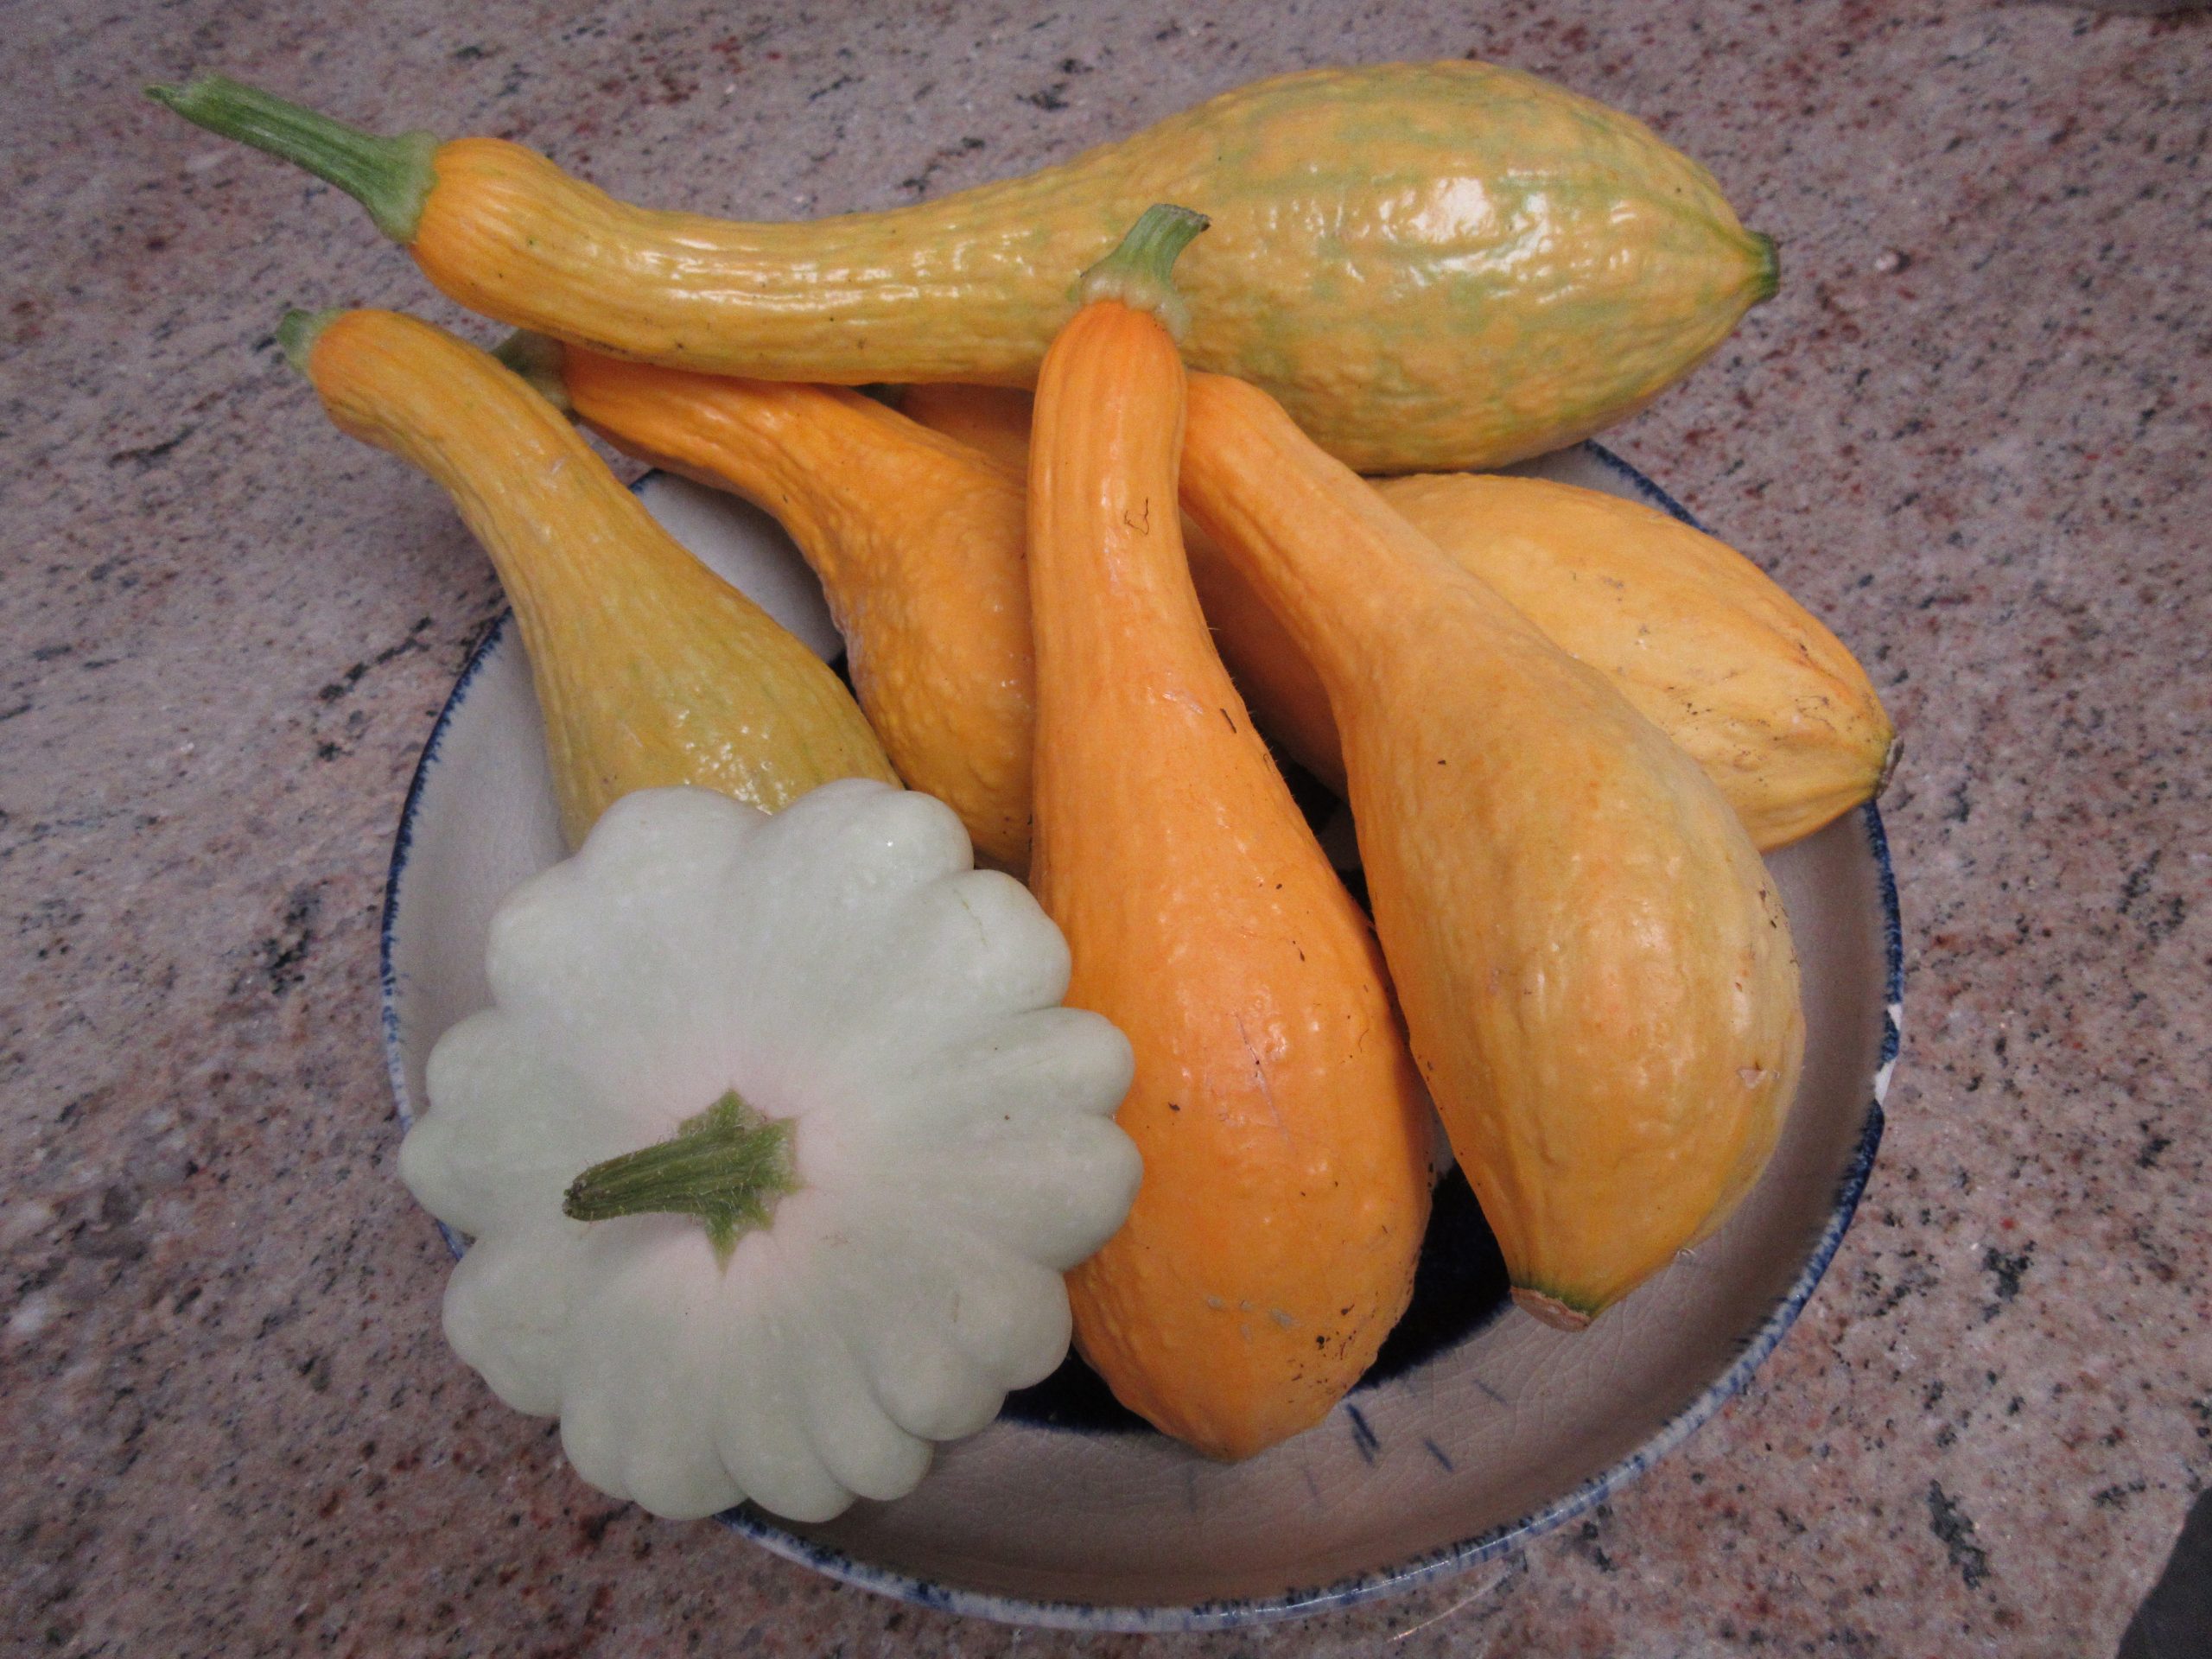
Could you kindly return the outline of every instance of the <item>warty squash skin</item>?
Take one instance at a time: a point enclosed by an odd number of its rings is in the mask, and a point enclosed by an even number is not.
[[[1351,473],[1317,449],[1266,394],[1224,377],[1192,377],[1182,499],[1282,619],[1330,691],[1375,918],[1423,1074],[1505,1258],[1517,1303],[1564,1329],[1580,1327],[1719,1224],[1764,1166],[1794,1093],[1804,1044],[1796,958],[1780,898],[1740,823],[1711,780],[1598,672],[1567,658],[1491,588],[1459,568]]]
[[[827,666],[744,595],[713,574],[662,530],[563,416],[493,357],[430,325],[391,312],[367,310],[287,318],[283,341],[342,431],[410,461],[445,488],[496,568],[521,630],[542,713],[564,833],[574,848],[614,799],[639,789],[697,784],[772,812],[822,783],[849,776],[899,781],[850,695]]]
[[[1896,750],[1895,731],[1865,670],[1829,630],[1748,559],[1717,539],[1643,504],[1546,480],[1447,473],[1373,480],[1382,499],[1463,569],[1489,584],[1567,654],[1605,674],[1630,704],[1683,747],[1722,791],[1763,852],[1809,835],[1878,791]],[[1344,794],[1344,766],[1326,690],[1287,631],[1204,531],[1186,518],[1185,531],[1192,575],[1219,649],[1263,729],[1318,778]],[[998,389],[947,385],[911,388],[904,408],[918,420],[1011,461],[1027,457],[1029,411],[1023,395]]]
[[[830,610],[847,644],[852,684],[874,731],[907,785],[943,799],[957,812],[980,852],[1017,874],[1028,864],[1033,715],[1024,479],[976,451],[924,428],[872,399],[845,389],[705,376],[555,346],[539,356],[538,372],[556,376],[573,412],[626,452],[749,499],[779,519],[822,582]]]
[[[1046,346],[1074,309],[1065,276],[1103,255],[1147,202],[1181,200],[1212,219],[1180,280],[1195,319],[1185,350],[1193,367],[1239,374],[1269,389],[1325,449],[1365,472],[1488,467],[1561,447],[1634,412],[1710,353],[1777,281],[1772,242],[1743,230],[1711,175],[1630,117],[1531,76],[1492,65],[1459,60],[1313,70],[1233,90],[1058,167],[898,209],[798,223],[741,223],[632,207],[569,176],[537,153],[498,139],[376,138],[214,76],[154,95],[192,120],[306,164],[361,198],[443,293],[486,316],[624,356],[712,372],[848,384],[942,380],[1033,385]]]
[[[1150,314],[1111,298],[1084,308],[1045,363],[1030,488],[1032,601],[1038,662],[1037,829],[1032,887],[1067,936],[1074,964],[1067,1003],[1107,1014],[1131,1039],[1136,1075],[1116,1120],[1142,1150],[1146,1173],[1128,1223],[1069,1280],[1078,1348],[1123,1402],[1167,1433],[1218,1459],[1242,1459],[1318,1422],[1366,1368],[1408,1302],[1428,1205],[1428,1118],[1371,931],[1308,830],[1211,645],[1183,564],[1174,498],[1183,372],[1171,336]]]

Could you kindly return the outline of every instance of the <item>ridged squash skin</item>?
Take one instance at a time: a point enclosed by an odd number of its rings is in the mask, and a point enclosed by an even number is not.
[[[816,572],[847,647],[854,691],[907,785],[943,799],[958,813],[979,851],[1006,870],[1025,870],[1029,857],[1033,674],[1027,601],[1026,480],[976,451],[919,425],[873,399],[843,389],[704,375],[627,362],[572,346],[561,355],[562,385],[575,413],[623,450],[751,500],[779,519]]]
[[[1607,675],[1628,702],[1697,760],[1736,810],[1759,849],[1773,849],[1808,835],[1878,792],[1896,749],[1895,731],[1865,670],[1828,629],[1749,560],[1717,539],[1641,504],[1570,485],[1501,475],[1442,474],[1374,480],[1383,499],[1464,569],[1489,584],[1568,654]],[[1193,582],[1221,652],[1262,727],[1293,757],[1342,794],[1344,766],[1325,689],[1284,626],[1202,529],[1186,519],[1185,532]],[[905,409],[918,420],[1016,465],[1027,461],[1029,413],[1027,397],[1001,389],[946,385],[910,388]]]
[[[1577,1329],[1721,1223],[1766,1162],[1795,1090],[1804,1043],[1796,957],[1779,894],[1734,811],[1700,768],[1596,672],[1566,656],[1490,588],[1454,564],[1358,479],[1318,450],[1266,395],[1232,379],[1198,375],[1192,380],[1182,499],[1285,622],[1327,687],[1338,726],[1374,915],[1422,1071],[1505,1258],[1518,1303],[1554,1324]]]
[[[340,429],[413,463],[446,489],[495,566],[521,630],[540,706],[564,831],[573,848],[613,800],[637,789],[696,784],[772,812],[822,783],[848,775],[899,781],[852,696],[825,664],[744,595],[709,570],[658,525],[563,416],[493,357],[430,325],[388,311],[353,311],[324,323],[306,349],[303,367]]]
[[[1077,1346],[1122,1402],[1167,1433],[1218,1459],[1241,1459],[1316,1423],[1365,1370],[1408,1302],[1428,1207],[1428,1112],[1395,1016],[1375,938],[1310,832],[1217,659],[1183,566],[1174,499],[1182,372],[1170,336],[1147,314],[1110,300],[1084,308],[1046,363],[1031,479],[1031,580],[1038,667],[1037,829],[1032,886],[1067,937],[1074,965],[1066,1002],[1107,1014],[1130,1039],[1135,1077],[1116,1119],[1143,1152],[1145,1177],[1124,1227],[1069,1278]]]
[[[1453,61],[1313,70],[1236,89],[1058,167],[895,210],[787,224],[740,223],[631,207],[569,176],[537,153],[492,138],[447,142],[409,245],[424,271],[447,295],[487,316],[620,355],[712,372],[840,383],[947,380],[1032,385],[1048,343],[1074,310],[1067,276],[1101,257],[1147,203],[1176,200],[1211,216],[1212,227],[1177,271],[1193,321],[1184,350],[1192,367],[1239,374],[1267,388],[1332,454],[1370,473],[1491,466],[1564,446],[1635,411],[1711,352],[1777,281],[1772,243],[1743,230],[1711,176],[1630,117],[1533,77],[1491,64]]]

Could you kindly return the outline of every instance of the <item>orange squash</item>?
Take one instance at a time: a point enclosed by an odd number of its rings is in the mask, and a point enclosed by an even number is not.
[[[1166,266],[1196,217],[1156,208],[1084,285],[1084,306],[1053,343],[1042,371],[1030,482],[1030,579],[1037,661],[1036,840],[1032,885],[1069,939],[1074,969],[1066,1001],[1115,1020],[1135,1049],[1135,1080],[1116,1117],[1144,1154],[1145,1178],[1127,1224],[1069,1279],[1077,1346],[1121,1400],[1166,1432],[1219,1459],[1243,1458],[1318,1421],[1368,1365],[1407,1303],[1427,1208],[1427,1116],[1371,931],[1313,840],[1213,650],[1185,569],[1174,505],[1184,373],[1172,335],[1158,317]]]
[[[1033,715],[1023,479],[976,451],[931,431],[868,397],[843,389],[732,378],[637,364],[528,336],[509,358],[534,376],[553,378],[573,412],[627,453],[747,499],[779,519],[822,582],[830,608],[848,646],[849,672],[861,706],[906,784],[951,804],[984,856],[1017,873],[1027,865]]]
[[[1829,630],[1748,559],[1719,540],[1643,504],[1552,480],[1475,474],[1415,475],[1371,481],[1383,500],[1461,568],[1494,589],[1564,652],[1604,674],[1634,708],[1679,744],[1719,786],[1762,851],[1802,838],[1878,793],[1895,753],[1895,731],[1865,670]],[[1270,733],[1299,761],[1344,793],[1344,763],[1326,691],[1287,631],[1208,541],[1206,559],[1192,561],[1223,652]]]
[[[1019,389],[944,382],[916,384],[901,389],[899,404],[900,412],[922,425],[984,453],[1001,464],[1027,474],[1033,399],[1030,392]]]
[[[681,784],[714,788],[772,812],[820,784],[848,775],[899,781],[853,698],[828,667],[745,595],[715,575],[659,527],[567,420],[490,355],[430,325],[395,313],[372,310],[287,316],[278,337],[341,430],[414,463],[445,488],[493,561],[519,625],[544,723],[552,777],[569,843],[578,846],[602,810],[631,791]]]
[[[1557,1325],[1575,1330],[1720,1224],[1765,1164],[1794,1092],[1804,1042],[1796,959],[1780,899],[1741,823],[1709,778],[1600,674],[1566,656],[1496,591],[1458,566],[1355,474],[1317,448],[1266,393],[1225,377],[1194,376],[1191,383],[1182,500],[1281,618],[1325,686],[1338,728],[1375,918],[1424,1076],[1504,1255],[1519,1305]]]

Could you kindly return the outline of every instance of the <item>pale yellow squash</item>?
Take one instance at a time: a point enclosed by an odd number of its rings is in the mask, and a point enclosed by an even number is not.
[[[706,568],[658,524],[561,413],[490,355],[425,322],[387,311],[290,315],[279,335],[340,430],[414,463],[445,488],[494,564],[520,627],[544,724],[552,779],[569,843],[578,846],[604,809],[629,791],[680,784],[713,788],[772,812],[823,782],[849,775],[899,781],[852,696],[826,665],[751,601]]]

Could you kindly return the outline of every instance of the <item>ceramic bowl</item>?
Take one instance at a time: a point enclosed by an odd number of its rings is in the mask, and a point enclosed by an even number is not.
[[[1807,1302],[1849,1222],[1874,1158],[1900,1016],[1899,923],[1879,816],[1871,805],[1772,857],[1802,955],[1808,1042],[1802,1090],[1769,1170],[1724,1230],[1578,1336],[1556,1332],[1506,1305],[1495,1249],[1456,1173],[1441,1190],[1414,1306],[1371,1374],[1315,1429],[1240,1465],[1211,1464],[1135,1422],[1074,1360],[972,1439],[945,1447],[918,1490],[894,1503],[861,1503],[830,1523],[800,1527],[743,1507],[721,1519],[765,1548],[838,1578],[914,1602],[1010,1622],[1111,1630],[1213,1629],[1357,1603],[1463,1569],[1506,1551],[1591,1505],[1678,1443],[1745,1384]],[[423,1062],[442,1032],[490,1000],[482,967],[488,918],[505,893],[563,853],[529,671],[514,630],[502,623],[469,661],[432,733],[405,804],[391,870],[384,928],[384,1037],[403,1126],[423,1098]],[[639,486],[645,504],[674,534],[832,661],[841,647],[813,580],[773,521],[730,499],[659,474]],[[1587,443],[1520,469],[1643,501],[1688,518],[1663,493],[1605,450]],[[1324,844],[1350,846],[1338,823]]]

